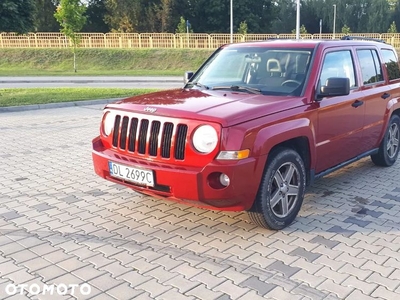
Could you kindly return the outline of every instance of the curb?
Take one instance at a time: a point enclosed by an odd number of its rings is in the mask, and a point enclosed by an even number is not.
[[[56,103],[39,104],[31,105],[14,106],[4,107],[0,107],[0,113],[13,112],[18,112],[34,110],[45,109],[63,108],[67,107],[80,106],[97,105],[106,104],[117,101],[124,98],[113,98],[111,99],[89,100],[75,101]]]

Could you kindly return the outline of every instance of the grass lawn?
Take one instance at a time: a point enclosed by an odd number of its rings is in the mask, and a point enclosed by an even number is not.
[[[84,100],[103,99],[124,97],[138,95],[156,91],[156,89],[131,89],[109,88],[8,88],[6,89],[0,89],[0,107],[11,106],[15,106],[36,104],[57,103]]]
[[[77,74],[73,70],[73,55],[71,49],[45,49],[27,48],[17,49],[5,48],[0,50],[0,76],[67,76],[71,75],[86,76],[108,76],[117,75],[121,76],[125,75],[136,76],[170,76],[174,75],[182,77],[185,71],[195,71],[206,59],[213,51],[208,49],[207,50],[185,49],[77,49]]]

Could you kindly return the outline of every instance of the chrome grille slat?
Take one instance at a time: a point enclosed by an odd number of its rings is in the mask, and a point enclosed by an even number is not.
[[[185,156],[186,139],[188,131],[188,126],[185,124],[175,124],[171,122],[163,122],[156,120],[142,119],[135,117],[117,115],[115,118],[112,141],[112,145],[122,150],[156,157],[169,158],[173,157],[178,160],[184,160]]]

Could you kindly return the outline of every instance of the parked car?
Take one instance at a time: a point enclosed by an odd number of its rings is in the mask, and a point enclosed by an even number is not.
[[[248,211],[251,220],[260,226],[277,230],[292,224],[301,207],[306,187],[316,179],[368,155],[377,166],[392,166],[399,154],[400,98],[400,72],[397,55],[393,47],[382,42],[349,38],[344,40],[269,40],[225,45],[216,50],[195,73],[186,72],[184,88],[132,97],[106,106],[100,128],[100,135],[93,140],[93,159],[95,171],[99,176],[151,196],[174,200],[201,207],[220,210]]]

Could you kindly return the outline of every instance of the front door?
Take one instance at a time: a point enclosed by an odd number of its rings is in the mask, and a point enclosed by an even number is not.
[[[326,51],[320,73],[319,79],[320,85],[324,85],[327,79],[333,77],[347,77],[350,81],[350,94],[345,96],[325,97],[319,103],[318,114],[317,141],[317,146],[316,151],[317,155],[316,168],[316,173],[329,169],[360,154],[361,148],[362,130],[364,121],[365,107],[363,100],[363,92],[361,91],[357,80],[352,51],[348,49]]]

